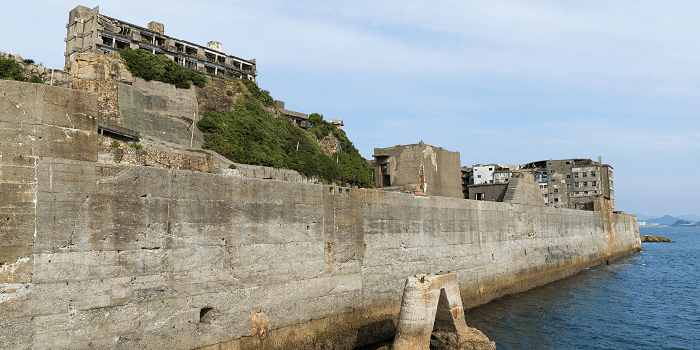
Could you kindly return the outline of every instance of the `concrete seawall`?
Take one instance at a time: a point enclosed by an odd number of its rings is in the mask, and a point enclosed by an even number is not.
[[[610,212],[589,212],[437,197],[424,198],[406,194],[116,164],[107,165],[96,162],[97,132],[92,94],[45,86],[0,81],[0,156],[1,213],[0,245],[0,348],[69,348],[349,349],[391,336],[397,321],[406,276],[441,271],[456,272],[465,308],[477,305],[509,293],[525,290],[641,249],[635,216]],[[60,100],[73,101],[60,108],[54,102]]]

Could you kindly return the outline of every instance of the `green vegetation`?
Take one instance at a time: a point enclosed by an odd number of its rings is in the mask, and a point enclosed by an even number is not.
[[[313,123],[309,131],[313,134],[320,140],[331,133],[335,138],[339,140],[341,147],[341,151],[332,155],[332,157],[337,157],[337,161],[342,171],[342,175],[347,183],[362,187],[373,187],[372,180],[373,167],[362,157],[347,136],[344,131],[338,128],[334,124],[324,121],[322,114],[314,113],[309,116],[309,121]]]
[[[190,81],[200,87],[204,87],[207,80],[205,76],[192,69],[186,69],[176,63],[163,55],[155,55],[150,52],[143,50],[133,50],[129,48],[118,53],[125,62],[126,66],[133,76],[139,77],[148,81],[155,80],[167,83],[173,84],[178,88],[182,88],[186,89],[190,88]]]
[[[372,187],[372,168],[348,139],[345,133],[334,125],[323,120],[323,116],[315,113],[309,119],[314,121],[313,127],[306,132],[292,123],[286,118],[275,118],[263,108],[263,105],[272,106],[273,100],[268,91],[260,90],[254,82],[244,79],[236,80],[244,85],[250,93],[246,94],[247,98],[237,100],[232,111],[205,112],[204,116],[197,123],[198,128],[203,132],[205,141],[203,148],[210,149],[237,163],[292,169],[308,175],[318,175],[323,182],[328,183],[345,180],[349,184],[365,187]],[[340,142],[342,151],[329,156],[324,153],[317,141],[332,133]]]
[[[238,99],[235,104],[233,111],[206,112],[203,118],[197,122],[198,128],[203,132],[205,141],[203,147],[215,151],[233,161],[239,163],[291,169],[311,175],[317,175],[325,181],[330,182],[340,178],[340,170],[334,159],[327,156],[313,137],[291,123],[285,118],[275,118],[266,111],[257,100],[248,100]]]
[[[274,106],[274,101],[270,94],[270,92],[266,90],[260,90],[256,83],[250,80],[246,79],[241,79],[237,81],[241,81],[243,83],[250,93],[252,98],[258,100],[263,104],[267,106]]]
[[[41,79],[35,75],[28,79],[23,76],[23,68],[16,62],[10,58],[4,58],[0,57],[0,79],[8,80],[23,81],[28,81],[34,83],[42,83]]]
[[[113,141],[111,144],[111,147],[116,148],[120,147],[121,144],[117,141]]]

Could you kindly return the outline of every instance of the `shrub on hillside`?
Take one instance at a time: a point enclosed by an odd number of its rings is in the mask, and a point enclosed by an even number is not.
[[[253,98],[268,106],[274,106],[274,100],[271,96],[269,91],[259,89],[258,85],[254,82],[250,80],[246,79],[241,79],[241,80],[251,94]]]
[[[319,175],[326,183],[340,178],[341,172],[334,158],[328,157],[313,137],[291,123],[285,118],[276,118],[272,116],[263,108],[258,100],[246,100],[240,99],[235,102],[233,111],[205,112],[204,116],[197,124],[198,128],[203,132],[205,141],[203,148],[210,149],[237,163],[249,164],[280,168],[292,169],[311,175]]]
[[[130,48],[119,52],[122,59],[124,59],[126,66],[133,76],[142,78],[148,81],[155,80],[167,83],[173,84],[178,88],[182,88],[186,89],[190,87],[190,81],[200,87],[204,87],[207,80],[205,76],[192,69],[184,68],[163,55],[156,55],[150,52],[143,50],[132,50]]]
[[[373,187],[372,180],[373,167],[362,157],[342,129],[337,128],[334,124],[324,121],[322,114],[314,113],[309,116],[309,121],[313,124],[309,130],[319,141],[329,134],[333,134],[334,137],[339,140],[341,147],[341,151],[332,155],[332,159],[337,157],[337,162],[340,166],[344,177],[347,182],[360,187]]]
[[[0,57],[0,79],[8,80],[23,81],[28,81],[34,83],[42,83],[41,79],[38,76],[34,75],[29,79],[28,79],[21,74],[24,72],[22,67],[16,62],[13,59]]]

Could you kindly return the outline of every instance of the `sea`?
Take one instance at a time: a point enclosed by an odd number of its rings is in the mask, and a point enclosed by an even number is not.
[[[506,296],[481,306],[466,310],[465,314],[468,326],[479,329],[493,341],[499,350],[510,349],[700,349],[700,227],[640,227],[640,235],[665,236],[675,241],[671,243],[643,243],[643,251],[603,265],[594,266],[567,278],[521,293]]]

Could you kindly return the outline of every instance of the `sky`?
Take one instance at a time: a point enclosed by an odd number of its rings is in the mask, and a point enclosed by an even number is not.
[[[615,209],[648,216],[700,214],[700,45],[700,1],[455,1],[439,0],[429,1],[314,1],[168,1],[45,1],[31,4],[15,1],[4,4],[0,50],[30,58],[50,68],[62,68],[68,12],[76,6],[99,7],[102,14],[144,27],[153,20],[165,24],[165,35],[203,45],[212,40],[222,42],[224,53],[257,61],[258,84],[289,109],[305,113],[322,113],[326,119],[343,119],[345,131],[365,158],[372,159],[373,149],[424,142],[460,153],[462,167],[489,163],[518,164],[547,159],[592,158],[614,166]]]

